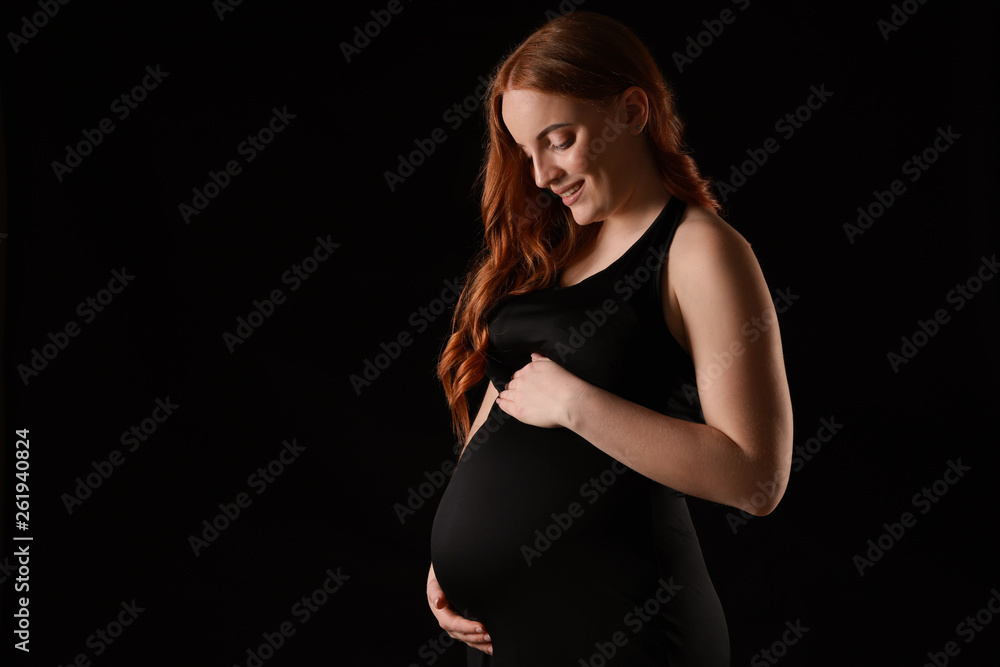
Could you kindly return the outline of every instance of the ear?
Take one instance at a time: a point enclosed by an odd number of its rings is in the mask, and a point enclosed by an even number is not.
[[[628,125],[629,134],[638,135],[643,131],[647,124],[649,116],[649,102],[648,97],[644,90],[637,86],[632,86],[623,93],[620,109],[619,118]]]

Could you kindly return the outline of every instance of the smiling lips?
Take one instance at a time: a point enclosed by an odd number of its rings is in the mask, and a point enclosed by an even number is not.
[[[582,181],[562,191],[557,193],[562,199],[564,204],[568,206],[572,205],[578,198],[578,194],[584,185],[584,181]]]

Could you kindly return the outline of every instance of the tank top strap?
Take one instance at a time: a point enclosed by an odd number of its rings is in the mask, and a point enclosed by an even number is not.
[[[577,291],[607,290],[610,285],[620,286],[620,281],[624,280],[630,284],[636,282],[645,286],[654,275],[658,277],[662,273],[659,269],[665,261],[668,250],[676,229],[686,209],[687,203],[672,195],[669,201],[641,236],[620,256],[608,266],[572,285],[565,287],[560,286],[562,269],[558,271],[554,283],[549,289],[559,293]]]
[[[687,203],[682,200],[675,195],[672,195],[663,212],[664,218],[658,228],[654,230],[654,242],[665,252],[667,252],[672,241],[677,228],[680,223],[687,208]]]
[[[637,243],[624,257],[625,261],[616,273],[638,286],[639,291],[647,292],[654,305],[658,308],[662,301],[662,272],[677,228],[683,218],[688,204],[673,194],[664,208]]]
[[[680,223],[687,209],[687,203],[674,195],[668,203],[668,208],[672,203],[673,207],[669,212],[669,216],[656,235],[655,242],[660,259],[657,274],[654,283],[654,298],[657,305],[662,304],[661,292],[663,283],[662,274],[676,230]]]

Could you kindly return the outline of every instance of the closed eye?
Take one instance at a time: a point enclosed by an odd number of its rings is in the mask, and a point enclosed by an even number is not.
[[[575,140],[574,138],[571,138],[561,144],[550,144],[550,147],[556,150],[564,150],[569,147],[572,146]],[[524,158],[529,164],[533,161],[530,155],[524,152]]]

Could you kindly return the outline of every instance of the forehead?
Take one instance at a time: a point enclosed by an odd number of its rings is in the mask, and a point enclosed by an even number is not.
[[[504,123],[516,142],[522,144],[536,140],[536,134],[552,124],[579,122],[582,118],[582,106],[567,98],[531,90],[513,89],[504,92],[501,101],[501,113]]]

